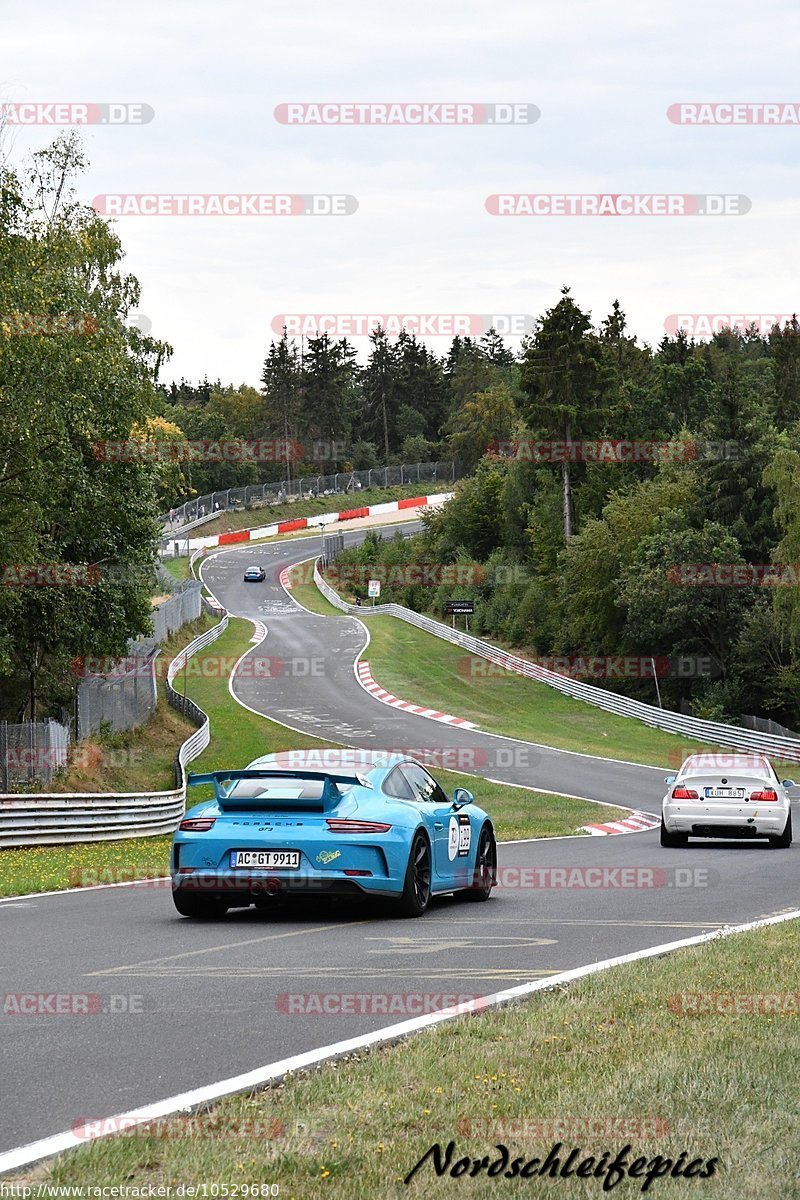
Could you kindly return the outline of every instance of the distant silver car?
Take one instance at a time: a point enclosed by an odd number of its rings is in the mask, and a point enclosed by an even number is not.
[[[665,847],[686,846],[689,837],[748,840],[767,839],[772,848],[788,848],[792,842],[791,801],[787,790],[796,785],[789,778],[780,782],[768,759],[760,754],[736,752],[690,754],[677,774],[664,778],[669,788],[662,801],[661,845]]]

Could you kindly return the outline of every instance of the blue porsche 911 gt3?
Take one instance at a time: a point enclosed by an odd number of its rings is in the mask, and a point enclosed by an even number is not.
[[[496,882],[497,848],[492,822],[467,789],[457,788],[452,800],[418,761],[399,754],[380,754],[380,765],[370,765],[370,755],[358,770],[303,765],[319,758],[319,751],[291,752],[291,767],[286,767],[287,753],[259,757],[246,768],[188,775],[189,786],[212,783],[216,796],[189,809],[174,836],[171,860],[173,899],[178,912],[187,917],[219,917],[231,908],[265,904],[274,893],[363,894],[392,898],[405,916],[422,916],[433,895],[460,892],[472,900],[487,901]]]

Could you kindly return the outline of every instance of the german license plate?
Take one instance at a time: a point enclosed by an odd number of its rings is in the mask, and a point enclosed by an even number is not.
[[[233,850],[231,854],[231,868],[279,869],[297,869],[300,864],[300,852],[296,850],[265,850],[251,851]]]

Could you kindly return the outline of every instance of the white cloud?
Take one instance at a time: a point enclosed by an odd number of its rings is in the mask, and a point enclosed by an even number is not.
[[[715,0],[656,6],[633,0],[585,0],[407,3],[391,8],[357,0],[290,6],[142,1],[133,10],[77,0],[68,8],[46,0],[30,11],[19,8],[4,17],[5,74],[1,93],[10,99],[142,101],[154,106],[157,118],[143,127],[93,128],[86,134],[91,170],[81,186],[85,200],[103,192],[346,192],[359,196],[359,213],[349,218],[126,218],[118,222],[131,269],[144,285],[140,309],[176,350],[166,375],[257,381],[275,313],[285,312],[541,312],[569,281],[578,300],[600,319],[618,296],[636,333],[656,342],[669,312],[797,308],[795,260],[798,128],[681,128],[666,121],[666,107],[677,100],[797,100],[795,48],[800,17],[790,0],[776,0],[768,14]],[[319,100],[525,100],[543,110],[538,124],[508,128],[301,128],[276,124],[272,110],[282,101]],[[482,206],[491,191],[607,191],[736,192],[753,197],[753,212],[742,218],[491,218]],[[48,130],[21,132],[13,153],[46,141]]]

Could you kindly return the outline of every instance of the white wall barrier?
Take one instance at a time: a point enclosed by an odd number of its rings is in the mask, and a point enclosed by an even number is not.
[[[227,613],[218,624],[189,643],[169,664],[166,685],[167,698],[170,705],[191,719],[199,728],[179,747],[176,757],[177,788],[164,792],[28,794],[21,793],[0,795],[0,848],[106,840],[173,833],[186,807],[186,765],[206,749],[210,739],[210,725],[207,715],[189,698],[184,696],[172,685],[187,660],[217,639],[228,626]]]
[[[337,608],[360,618],[375,614],[395,617],[462,648],[470,653],[500,665],[509,671],[555,688],[567,696],[592,704],[609,712],[639,720],[655,728],[704,742],[768,755],[772,758],[787,762],[800,762],[800,741],[721,723],[686,716],[622,696],[554,672],[451,627],[441,622],[394,603],[358,606],[345,602],[320,574],[318,559],[314,568],[314,580],[321,593]]]

